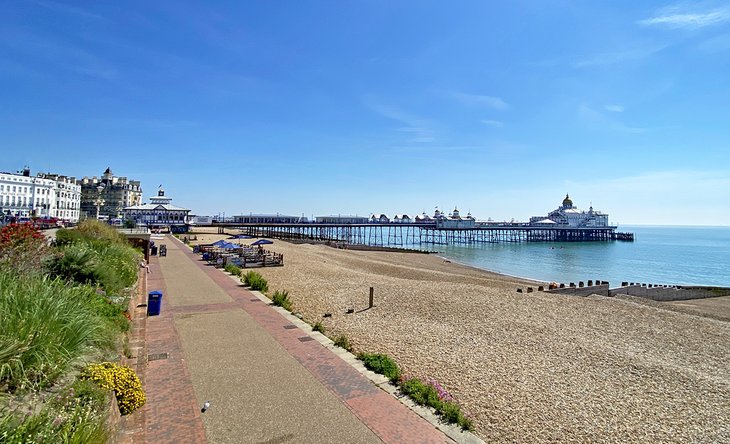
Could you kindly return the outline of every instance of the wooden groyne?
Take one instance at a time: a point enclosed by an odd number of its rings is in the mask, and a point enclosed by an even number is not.
[[[569,242],[620,241],[633,241],[634,237],[632,233],[617,233],[615,227],[579,228],[538,227],[523,224],[483,225],[471,228],[442,228],[432,224],[395,223],[379,224],[374,223],[362,224],[332,224],[310,223],[284,224],[260,224],[216,223],[209,226],[217,226],[220,232],[228,228],[236,228],[248,235],[259,237],[335,242],[357,245],[392,247],[431,245],[448,245],[515,242]]]

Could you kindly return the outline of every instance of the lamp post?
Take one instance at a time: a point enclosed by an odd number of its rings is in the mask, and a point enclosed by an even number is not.
[[[100,184],[97,186],[98,196],[94,203],[95,203],[96,207],[96,218],[98,221],[100,214],[100,207],[104,205],[105,201],[102,198],[102,192],[104,188],[104,184]]]

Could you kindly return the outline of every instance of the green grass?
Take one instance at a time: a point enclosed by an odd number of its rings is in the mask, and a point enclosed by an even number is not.
[[[385,354],[378,354],[360,353],[357,358],[364,362],[365,367],[372,371],[386,376],[391,382],[396,383],[400,380],[401,374],[400,369],[394,360]]]
[[[241,268],[233,264],[226,264],[224,268],[226,272],[227,272],[235,276],[240,276],[242,271]]]
[[[336,337],[334,341],[334,345],[342,348],[350,352],[354,349],[353,348],[348,339],[344,334],[340,334],[340,335]]]
[[[10,392],[28,387],[41,387],[47,385],[68,369],[69,365],[93,348],[111,349],[114,344],[114,328],[111,323],[98,309],[110,304],[103,303],[93,289],[83,286],[71,287],[61,280],[37,276],[19,276],[9,272],[0,270],[0,311],[3,317],[0,327],[0,386],[6,383]]]
[[[44,404],[40,411],[34,414],[6,409],[0,409],[0,442],[7,444],[46,443],[82,444],[93,443],[104,443],[108,441],[109,435],[105,421],[107,416],[109,401],[107,393],[97,387],[93,383],[81,384],[77,382],[73,386],[73,390],[68,390]]]
[[[272,297],[272,303],[277,306],[281,307],[288,311],[292,311],[293,302],[289,298],[287,290],[279,291],[277,290]]]
[[[248,271],[242,278],[243,284],[250,286],[251,289],[265,293],[268,291],[268,284],[266,280],[258,273],[254,271]]]
[[[318,321],[312,326],[312,330],[316,332],[319,332],[323,334],[326,332],[326,328],[322,322],[320,321]]]

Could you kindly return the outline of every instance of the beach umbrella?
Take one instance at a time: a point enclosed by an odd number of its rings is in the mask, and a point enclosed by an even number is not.
[[[219,246],[219,248],[226,249],[232,249],[243,248],[239,245],[227,242]]]
[[[266,239],[261,239],[259,240],[254,242],[250,245],[258,245],[273,244],[273,241]]]
[[[210,245],[212,246],[218,247],[220,246],[227,243],[229,243],[222,239],[220,240],[215,242]]]
[[[253,236],[252,236],[244,234],[239,234],[231,237],[233,239],[251,239],[255,237]]]

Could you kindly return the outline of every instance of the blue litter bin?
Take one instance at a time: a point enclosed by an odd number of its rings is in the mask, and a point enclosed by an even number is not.
[[[162,298],[163,294],[158,291],[153,291],[148,294],[147,315],[150,316],[155,316],[160,315]]]

